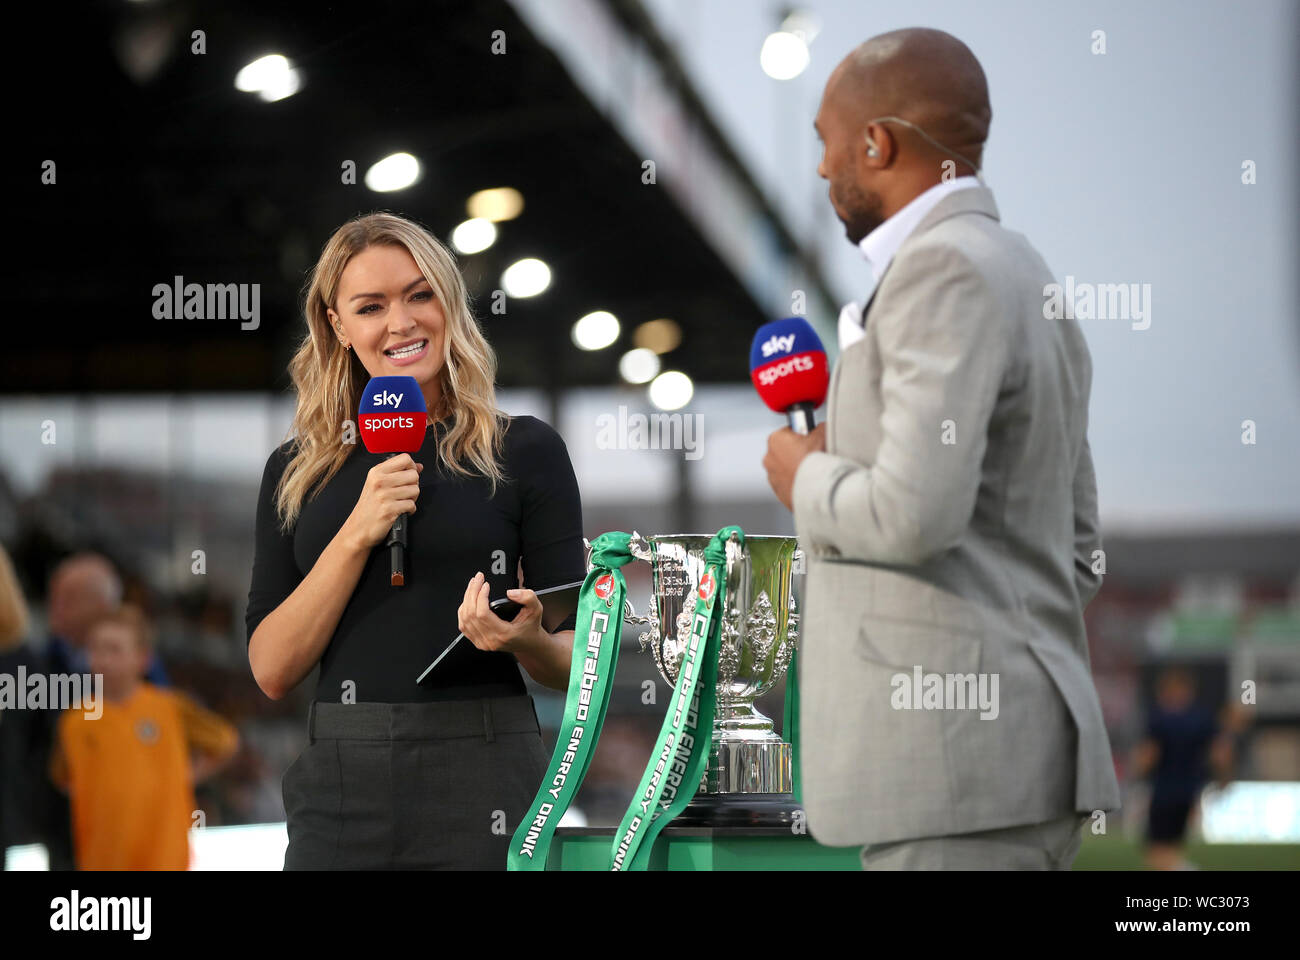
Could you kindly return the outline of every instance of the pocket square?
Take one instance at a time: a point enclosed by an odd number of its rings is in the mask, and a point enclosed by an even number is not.
[[[844,306],[840,313],[838,323],[838,339],[841,352],[850,345],[865,337],[863,315],[864,305],[855,301],[851,301]]]

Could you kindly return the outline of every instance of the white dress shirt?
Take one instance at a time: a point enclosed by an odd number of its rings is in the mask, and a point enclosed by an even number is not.
[[[962,189],[983,186],[976,176],[967,175],[937,184],[920,194],[864,237],[858,246],[871,267],[877,285],[899,248],[936,204],[947,195]],[[841,351],[865,336],[863,312],[867,301],[860,302],[852,301],[842,308],[838,324],[839,346]]]

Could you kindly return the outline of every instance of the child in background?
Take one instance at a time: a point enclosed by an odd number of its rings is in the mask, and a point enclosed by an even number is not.
[[[1135,777],[1151,777],[1151,793],[1147,827],[1145,857],[1148,867],[1157,870],[1182,870],[1197,869],[1184,856],[1188,823],[1196,809],[1201,791],[1211,776],[1220,784],[1225,783],[1231,772],[1233,757],[1231,734],[1208,706],[1198,701],[1195,675],[1185,667],[1173,666],[1164,668],[1156,679],[1154,704],[1149,708],[1147,738],[1137,746],[1134,768]]]
[[[103,712],[98,718],[87,717],[84,710],[68,710],[61,715],[49,776],[70,795],[76,863],[80,870],[185,870],[189,864],[188,833],[196,806],[193,786],[225,765],[238,749],[238,734],[231,724],[177,691],[161,689],[143,680],[152,653],[152,630],[140,609],[126,605],[96,621],[87,638],[92,672],[103,677]]]

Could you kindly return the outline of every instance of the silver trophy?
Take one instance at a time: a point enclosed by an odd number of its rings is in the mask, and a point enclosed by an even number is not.
[[[746,535],[742,546],[734,535],[726,543],[726,592],[716,602],[722,604],[717,686],[717,702],[709,760],[697,796],[677,820],[686,823],[767,825],[789,823],[793,812],[791,746],[775,732],[772,720],[755,709],[755,699],[770,690],[785,674],[796,647],[798,616],[791,580],[797,565],[798,547],[795,537]],[[705,570],[704,552],[711,535],[658,535],[647,538],[633,532],[629,552],[652,565],[652,600],[646,617],[637,617],[628,605],[626,620],[647,626],[639,638],[643,652],[648,646],[663,678],[673,686],[688,643],[699,584]]]

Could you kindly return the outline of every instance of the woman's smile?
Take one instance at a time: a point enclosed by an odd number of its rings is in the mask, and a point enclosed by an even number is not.
[[[389,362],[396,366],[406,366],[419,361],[428,355],[429,338],[421,338],[414,341],[409,341],[383,351]]]

